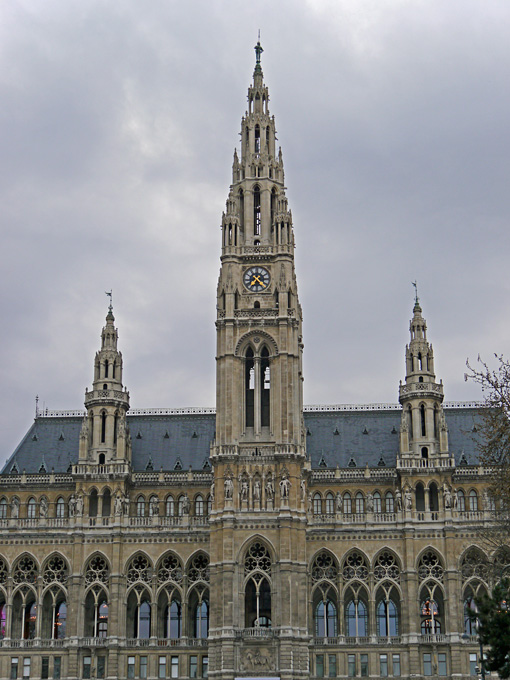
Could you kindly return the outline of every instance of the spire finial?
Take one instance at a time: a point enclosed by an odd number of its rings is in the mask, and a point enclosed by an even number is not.
[[[113,305],[112,288],[109,292],[105,291],[105,293],[110,299],[109,308],[108,306],[108,311],[111,312],[113,311]]]
[[[260,68],[260,63],[261,53],[263,52],[263,48],[261,47],[260,40],[260,30],[259,28],[258,35],[258,40],[257,44],[254,49],[255,49],[256,55],[256,67]]]
[[[415,305],[418,305],[419,303],[419,299],[417,289],[417,280],[413,281],[415,282],[411,282],[412,284],[415,289]]]

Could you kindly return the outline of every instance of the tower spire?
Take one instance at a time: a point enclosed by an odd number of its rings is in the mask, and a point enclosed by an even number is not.
[[[444,396],[442,381],[437,384],[434,369],[434,357],[432,345],[427,339],[427,325],[423,316],[417,292],[417,284],[414,280],[415,296],[412,318],[410,322],[410,341],[406,348],[406,367],[405,384],[400,383],[399,400],[403,408],[401,430],[400,455],[429,459],[441,455],[448,455],[448,443],[446,425],[442,405]]]

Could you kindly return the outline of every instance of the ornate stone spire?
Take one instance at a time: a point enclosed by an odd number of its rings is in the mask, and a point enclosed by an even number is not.
[[[126,427],[126,414],[129,408],[129,394],[122,384],[122,372],[123,368],[122,355],[118,348],[118,331],[114,324],[113,308],[111,302],[106,317],[106,323],[101,332],[101,348],[96,354],[94,364],[94,376],[92,390],[85,393],[85,405],[87,410],[80,437],[80,460],[102,465],[115,461],[124,461],[130,457],[129,437]]]
[[[434,369],[434,358],[432,345],[427,341],[427,327],[418,298],[416,293],[412,319],[410,323],[410,341],[406,348],[406,369],[405,384],[400,383],[399,400],[403,407],[401,430],[400,454],[425,459],[432,458],[439,454],[448,454],[448,440],[442,404],[444,398],[442,380],[437,384]]]

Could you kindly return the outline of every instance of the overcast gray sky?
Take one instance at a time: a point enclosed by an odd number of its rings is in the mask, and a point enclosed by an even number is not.
[[[231,166],[254,64],[254,47],[259,27],[264,53],[261,61],[282,148],[297,245],[297,272],[304,317],[305,363],[305,403],[396,402],[413,302],[412,280],[416,280],[447,401],[480,398],[477,387],[463,381],[465,358],[509,352],[510,78],[510,3],[506,0],[231,0],[118,0],[6,0],[0,4],[0,165],[1,245],[0,461],[10,455],[32,422],[36,393],[43,408],[81,409],[107,307],[106,290],[113,288],[115,313],[132,407],[214,406],[215,296],[220,250],[220,222],[231,179]]]

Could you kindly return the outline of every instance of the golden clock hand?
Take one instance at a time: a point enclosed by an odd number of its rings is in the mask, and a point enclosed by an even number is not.
[[[259,276],[255,275],[254,274],[253,279],[250,285],[252,286],[256,284],[257,283],[262,286],[265,284],[260,280]]]

